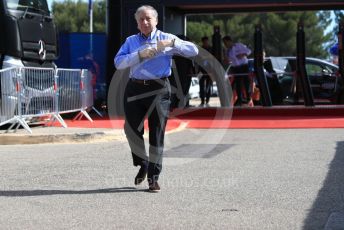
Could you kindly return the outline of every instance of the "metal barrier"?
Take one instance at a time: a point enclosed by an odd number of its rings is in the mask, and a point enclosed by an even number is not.
[[[90,121],[93,122],[87,111],[88,109],[92,109],[96,111],[98,115],[102,116],[93,106],[93,93],[92,78],[91,74],[88,70],[84,69],[83,70],[77,69],[57,69],[56,75],[57,75],[58,101],[58,109],[59,113],[68,113],[73,112],[80,111],[73,120],[80,119],[84,116]]]
[[[82,108],[80,112],[73,120],[79,119],[77,120],[79,120],[84,116],[89,120],[93,123],[93,121],[86,111],[87,109],[91,109],[95,111],[101,118],[102,116],[102,115],[93,105],[94,100],[92,80],[92,73],[85,69],[83,69],[81,73],[81,81],[80,79],[81,85],[81,90]]]
[[[81,69],[57,69],[56,73],[57,77],[57,90],[58,106],[58,110],[61,113],[67,113],[79,111],[82,106],[80,94],[81,94]]]
[[[19,97],[21,104],[22,109],[20,113],[24,116],[32,117],[39,116],[42,114],[48,115],[56,112],[54,109],[54,105],[56,104],[55,91],[55,70],[53,69],[21,68],[19,72],[20,85],[20,89],[21,97]]]
[[[0,70],[0,126],[4,124],[5,124],[5,122],[13,118],[16,112],[17,106],[17,90],[16,90],[18,86],[17,83],[17,69],[15,68],[10,68],[6,69]]]
[[[78,115],[81,114],[88,118],[91,122],[93,121],[86,111],[89,108],[93,108],[93,93],[90,75],[87,70],[73,69],[59,69],[43,68],[23,67],[21,68],[13,68],[0,70],[0,84],[1,96],[0,101],[1,105],[0,116],[0,126],[7,124],[12,124],[7,131],[11,130],[17,123],[16,131],[21,124],[28,132],[33,133],[28,125],[34,117],[48,117],[50,121],[58,121],[64,127],[68,127],[59,114],[81,111]]]
[[[13,126],[17,124],[16,130],[21,124],[28,132],[32,133],[32,132],[27,123],[22,115],[21,98],[22,94],[21,89],[21,79],[20,70],[13,68],[9,68],[11,69],[6,69],[2,71],[1,80],[1,115],[4,119],[0,124],[0,126],[10,123],[12,124],[8,130],[12,129]]]

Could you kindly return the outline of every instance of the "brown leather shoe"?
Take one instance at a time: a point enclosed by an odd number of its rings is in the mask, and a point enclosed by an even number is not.
[[[146,165],[141,165],[141,167],[137,174],[135,178],[135,182],[134,180],[135,185],[138,185],[142,183],[146,178],[148,170]]]
[[[156,193],[161,191],[159,190],[161,190],[159,185],[158,182],[155,182],[149,185],[149,192]]]

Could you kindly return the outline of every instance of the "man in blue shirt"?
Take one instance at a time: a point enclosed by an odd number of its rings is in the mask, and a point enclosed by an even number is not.
[[[165,128],[169,113],[171,90],[170,84],[168,79],[171,74],[172,55],[180,55],[186,57],[196,56],[198,53],[198,49],[193,43],[181,40],[177,36],[167,33],[161,31],[156,28],[158,21],[158,13],[153,7],[145,5],[138,8],[135,14],[135,18],[137,22],[140,33],[128,37],[114,58],[114,62],[117,69],[121,69],[130,68],[129,81],[126,87],[124,99],[125,123],[124,128],[132,154],[134,166],[139,166],[141,167],[135,179],[135,184],[137,185],[143,182],[148,175],[149,192],[159,192],[160,188],[158,181],[160,173],[162,169],[162,158],[164,143]],[[143,125],[145,117],[148,117],[149,135],[149,157],[147,157],[143,139],[144,129]]]

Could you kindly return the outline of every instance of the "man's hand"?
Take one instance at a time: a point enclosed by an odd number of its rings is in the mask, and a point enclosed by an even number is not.
[[[157,50],[159,51],[163,51],[166,47],[170,47],[174,46],[174,41],[176,40],[172,39],[170,40],[161,40],[157,41]]]
[[[242,54],[238,54],[236,55],[237,59],[242,59],[247,56],[245,53],[240,53]]]
[[[155,48],[151,47],[145,49],[138,51],[138,52],[140,59],[145,59],[154,57],[157,53],[157,50]]]

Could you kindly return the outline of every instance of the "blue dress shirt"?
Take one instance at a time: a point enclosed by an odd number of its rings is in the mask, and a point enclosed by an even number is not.
[[[130,68],[130,78],[141,79],[145,80],[154,79],[170,76],[171,75],[172,55],[180,55],[186,57],[196,56],[198,53],[198,48],[193,43],[179,39],[178,37],[172,34],[166,33],[156,29],[147,37],[140,33],[128,37],[114,58],[114,62],[117,69],[121,69]],[[174,46],[172,47],[167,47],[162,51],[158,52],[158,54],[152,58],[141,61],[138,54],[139,51],[152,46],[156,48],[157,44],[157,40],[168,40],[171,39],[175,39]]]

